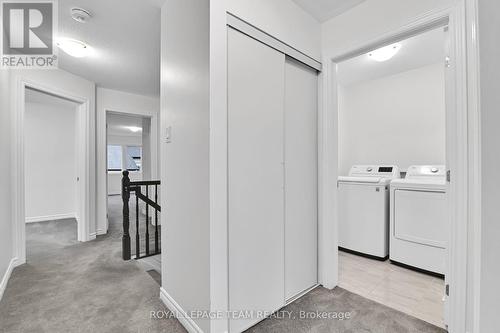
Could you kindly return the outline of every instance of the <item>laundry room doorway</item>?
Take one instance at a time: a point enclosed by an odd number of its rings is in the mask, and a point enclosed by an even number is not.
[[[462,65],[459,34],[452,13],[416,22],[396,32],[332,58],[327,89],[332,96],[323,117],[334,117],[335,127],[329,133],[333,133],[332,142],[337,138],[338,146],[327,148],[334,164],[336,189],[331,195],[334,203],[332,213],[335,257],[333,273],[337,278],[337,286],[378,302],[444,329],[457,324],[458,309],[462,301],[460,291],[450,300],[450,290],[464,286],[465,273],[458,270],[465,259],[457,258],[462,252],[457,243],[466,233],[466,216],[457,211],[464,201],[464,162],[460,145],[468,142],[463,129],[465,111],[458,93],[465,81],[458,74]],[[451,173],[457,181],[450,182]]]

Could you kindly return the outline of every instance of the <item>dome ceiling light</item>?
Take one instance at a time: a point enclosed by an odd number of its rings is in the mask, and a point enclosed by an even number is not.
[[[399,51],[401,48],[401,44],[397,43],[396,44],[392,44],[378,49],[368,53],[368,56],[374,60],[378,62],[383,62],[388,60],[395,56]]]
[[[71,17],[76,21],[80,23],[87,23],[87,22],[91,17],[92,16],[90,12],[84,9],[75,7],[71,9]]]
[[[56,45],[62,50],[69,55],[77,58],[81,58],[86,56],[90,54],[90,49],[88,45],[81,41],[73,39],[67,38],[61,38],[56,41]]]

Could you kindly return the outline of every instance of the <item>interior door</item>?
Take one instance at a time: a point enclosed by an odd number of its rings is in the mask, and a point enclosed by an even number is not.
[[[283,125],[285,55],[231,28],[228,28],[228,164],[229,274],[229,310],[234,311],[276,311],[284,305],[284,216]],[[255,316],[230,319],[230,332],[241,332],[263,319]]]
[[[285,145],[285,296],[288,300],[317,284],[317,212],[318,208],[317,199],[317,124],[318,78],[316,70],[287,57],[285,67],[285,112],[284,117]]]

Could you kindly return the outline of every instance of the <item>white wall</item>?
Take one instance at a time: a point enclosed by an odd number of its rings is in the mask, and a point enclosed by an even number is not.
[[[158,179],[159,175],[159,160],[158,156],[159,138],[158,133],[160,102],[159,98],[128,93],[99,87],[97,90],[97,100],[96,115],[97,121],[96,128],[97,132],[96,136],[97,146],[97,234],[105,234],[108,228],[107,217],[107,165],[106,130],[106,112],[115,112],[132,115],[137,115],[151,118],[151,174],[152,178]]]
[[[27,102],[25,109],[25,205],[27,222],[49,220],[71,216],[76,217],[77,207],[77,173],[76,134],[77,106],[60,106]]]
[[[346,175],[353,164],[396,164],[404,171],[412,164],[445,164],[445,103],[444,70],[442,63],[436,64],[378,79],[354,84],[342,88],[339,97],[339,154],[340,164],[339,171],[341,175]]]
[[[141,169],[142,175],[144,180],[152,180],[151,157],[151,120],[143,117],[142,122],[142,157],[142,161]],[[157,152],[154,153],[157,155]]]
[[[288,44],[316,60],[320,62],[321,54],[321,24],[312,16],[303,10],[291,0],[230,0],[226,2],[227,4],[227,11],[255,26],[269,34]]]
[[[498,87],[498,80],[500,76],[500,65],[497,58],[500,53],[500,45],[498,41],[498,31],[500,31],[500,23],[498,16],[500,5],[499,1],[478,1],[479,7],[479,38],[480,70],[481,136],[482,146],[481,150],[482,206],[481,210],[482,218],[481,233],[482,243],[481,247],[480,326],[480,332],[494,332],[498,330],[498,316],[500,312],[500,288],[498,282],[500,275],[500,263],[498,257],[500,250],[500,210],[498,209],[500,201],[500,174],[497,169],[500,162],[499,148],[500,136],[499,126],[500,122],[499,106],[500,102],[500,95]]]
[[[13,149],[11,137],[11,129],[10,102],[9,98],[10,94],[10,71],[3,69],[0,72],[0,156],[3,156],[0,165],[0,174],[4,176],[1,181],[0,192],[0,287],[0,298],[1,300],[11,270],[14,263],[12,262],[14,255],[13,251],[12,204],[12,185],[11,178],[12,164],[8,162],[11,158],[11,154]]]
[[[142,138],[141,136],[121,135],[108,135],[107,137],[107,141],[108,145],[128,145],[141,146],[142,144]]]
[[[161,207],[169,212],[162,215],[162,246],[162,299],[165,301],[168,294],[184,311],[203,310],[210,310],[210,257],[209,164],[209,30],[209,0],[168,0],[162,8],[162,58],[161,103],[162,142],[161,153],[162,164],[161,179]],[[204,332],[210,332],[210,321],[202,319],[193,320]],[[165,143],[167,127],[171,127],[171,143]]]

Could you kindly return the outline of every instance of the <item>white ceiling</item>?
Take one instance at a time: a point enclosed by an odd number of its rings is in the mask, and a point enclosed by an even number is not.
[[[292,0],[303,9],[308,12],[319,21],[323,22],[340,14],[348,10],[365,1],[366,0]]]
[[[78,103],[56,96],[55,96],[32,89],[28,88],[25,95],[25,101],[29,103],[35,103],[53,106],[64,108],[77,109]]]
[[[373,80],[433,64],[442,62],[444,67],[445,53],[445,33],[443,28],[439,28],[407,39],[399,42],[402,45],[400,50],[394,57],[387,61],[383,62],[378,62],[373,60],[366,54],[341,62],[338,66],[338,80],[339,84],[346,86],[366,81]]]
[[[161,6],[165,0],[65,0],[58,1],[59,37],[73,38],[86,42],[92,47],[94,55],[84,58],[74,58],[59,50],[59,68],[95,82],[98,86],[146,95],[159,96],[160,64],[160,44]],[[72,7],[80,7],[92,12],[92,18],[85,24],[79,23],[71,18],[70,11]]]
[[[107,131],[108,135],[119,136],[123,136],[142,137],[142,130],[137,132],[132,131],[127,127],[138,127],[142,129],[143,125],[142,123],[144,117],[135,116],[131,116],[119,114],[114,114],[112,113],[107,115],[106,124],[107,122]]]

